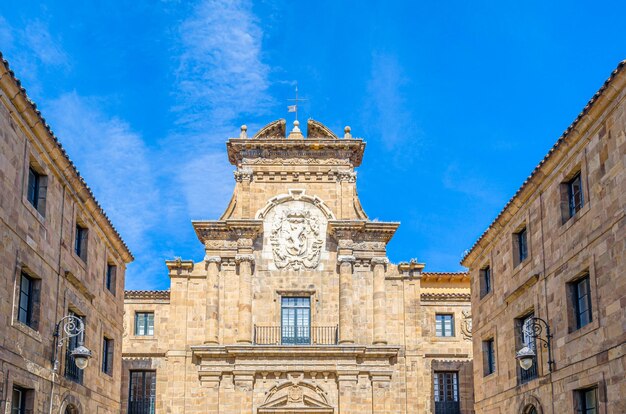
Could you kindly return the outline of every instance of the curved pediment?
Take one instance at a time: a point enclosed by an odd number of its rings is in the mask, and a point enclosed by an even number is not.
[[[253,137],[253,139],[277,139],[286,137],[286,123],[285,119],[279,119],[268,124],[259,130]]]
[[[321,123],[310,118],[307,122],[307,138],[318,139],[338,139],[337,135],[336,135],[327,127]]]

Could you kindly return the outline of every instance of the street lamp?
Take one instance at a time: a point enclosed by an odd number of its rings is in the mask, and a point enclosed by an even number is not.
[[[83,370],[87,367],[92,354],[90,350],[84,346],[84,322],[79,318],[73,315],[69,315],[62,318],[56,325],[54,333],[55,344],[53,352],[53,371],[57,373],[59,366],[58,349],[62,347],[69,339],[78,336],[78,346],[73,349],[70,353],[78,369]]]
[[[552,354],[551,341],[552,337],[548,323],[544,320],[537,317],[529,318],[522,328],[524,334],[531,338],[540,340],[548,351],[548,360],[549,372],[553,372],[554,359],[553,361]],[[521,368],[526,371],[530,369],[534,362],[536,354],[534,350],[530,346],[525,346],[516,353],[516,358],[518,361]],[[546,331],[545,339],[541,338],[544,326]]]

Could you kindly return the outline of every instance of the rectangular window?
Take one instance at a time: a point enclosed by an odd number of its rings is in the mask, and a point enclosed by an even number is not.
[[[27,408],[27,394],[28,390],[14,385],[12,392],[11,407],[11,414],[29,414],[33,411]]]
[[[576,329],[580,329],[592,321],[592,310],[590,289],[589,274],[569,284],[572,297],[572,301],[576,324]]]
[[[490,266],[486,266],[480,270],[480,296],[481,298],[487,295],[491,291],[492,287],[492,279]]]
[[[29,169],[28,177],[27,198],[28,200],[39,213],[43,216],[45,215],[45,206],[47,187],[47,177],[39,173],[31,166]]]
[[[460,414],[459,388],[457,372],[434,372],[433,378],[434,384],[435,414]]]
[[[568,203],[569,213],[569,217],[573,217],[577,212],[581,210],[584,205],[584,200],[581,177],[580,173],[577,173],[571,180],[566,183],[567,187]]]
[[[135,336],[154,336],[154,312],[135,312]]]
[[[310,344],[310,297],[282,297],[281,302],[281,306],[282,322],[281,326],[282,336],[282,344]]]
[[[128,409],[128,414],[155,414],[156,381],[156,371],[130,371]]]
[[[533,338],[534,313],[531,313],[523,317],[515,320],[516,326],[516,349],[519,350],[526,346],[536,352],[536,344],[534,336]],[[527,370],[522,369],[518,364],[516,364],[518,375],[518,380],[520,384],[528,382],[538,377],[537,364],[536,355],[533,359],[533,365]]]
[[[20,292],[19,296],[18,319],[20,322],[28,326],[33,327],[34,323],[33,313],[34,305],[34,286],[35,280],[22,271],[20,281]]]
[[[79,346],[81,339],[84,341],[84,332],[69,338],[67,344],[66,348],[65,365],[65,370],[64,374],[66,378],[74,382],[81,384],[83,383],[83,379],[84,371],[78,368],[75,362],[74,357],[70,354],[75,348]],[[70,316],[74,316],[80,319],[85,323],[85,318],[71,311],[67,312]],[[72,334],[77,333],[77,332],[72,332]]]
[[[594,387],[575,391],[575,412],[581,414],[597,414],[597,398],[596,394],[597,388]]]
[[[523,262],[528,256],[528,249],[527,230],[525,226],[524,228],[514,234],[514,249],[515,247],[514,254],[516,255],[515,266],[516,266]]]
[[[116,274],[117,266],[107,263],[106,267],[105,282],[105,286],[109,291],[115,295],[116,289]]]
[[[113,368],[114,348],[114,344],[113,340],[106,337],[103,338],[102,361],[102,372],[112,376]]]
[[[454,336],[454,315],[450,314],[436,314],[436,337],[450,337]]]
[[[484,376],[490,375],[495,372],[496,367],[495,350],[495,343],[493,338],[487,340],[482,342],[483,348],[483,364]]]
[[[87,250],[88,232],[88,228],[84,227],[77,223],[75,233],[75,252],[83,261],[87,262]]]

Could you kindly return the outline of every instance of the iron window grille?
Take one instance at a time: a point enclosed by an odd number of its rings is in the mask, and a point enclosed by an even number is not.
[[[83,384],[84,370],[79,369],[75,361],[74,356],[70,354],[75,348],[81,345],[80,341],[81,335],[84,340],[84,332],[83,334],[70,337],[67,342],[65,360],[65,367],[64,376],[68,379],[79,384]],[[85,322],[84,317],[76,314],[71,311],[68,314],[77,318]],[[80,329],[76,325],[76,330]]]
[[[518,349],[525,347],[532,349],[536,354],[537,350],[535,339],[532,335],[532,327],[534,323],[533,319],[534,317],[534,312],[516,320],[517,325],[516,329],[520,345]],[[527,370],[522,369],[518,364],[516,364],[518,375],[518,380],[520,384],[526,383],[538,377],[537,362],[537,357],[534,355],[532,366]]]
[[[128,414],[155,414],[156,383],[156,371],[130,371],[128,410]]]
[[[454,371],[447,372],[434,372],[434,388],[435,410],[435,414],[460,414],[459,384],[458,383],[458,372]]]

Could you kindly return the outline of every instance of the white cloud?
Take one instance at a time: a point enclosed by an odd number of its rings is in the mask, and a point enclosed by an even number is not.
[[[194,218],[218,218],[225,209],[230,198],[234,184],[232,173],[234,167],[229,164],[223,146],[226,139],[237,134],[238,130],[234,123],[240,115],[258,115],[264,113],[273,102],[268,92],[270,68],[262,60],[262,43],[263,33],[247,1],[209,0],[202,2],[195,7],[191,16],[179,25],[175,49],[179,50],[174,94],[176,101],[173,110],[177,116],[178,128],[168,141],[177,143],[177,147],[181,150],[179,163],[185,168],[178,168],[176,174],[186,199],[189,214]]]
[[[134,132],[128,124],[119,118],[109,116],[99,109],[98,100],[82,97],[75,92],[71,92],[45,103],[45,114],[86,181],[93,189],[97,198],[132,249],[137,249],[146,244],[145,235],[156,218],[157,211],[154,207],[158,204],[158,188],[150,163],[150,155],[140,135]]]
[[[24,43],[33,53],[42,65],[64,66],[68,66],[69,62],[67,55],[61,46],[60,41],[53,39],[47,25],[38,20],[27,23],[21,34]]]
[[[421,136],[421,132],[418,125],[415,125],[414,117],[407,105],[407,100],[402,90],[408,81],[400,64],[395,56],[382,53],[373,53],[372,58],[372,64],[370,78],[367,85],[368,97],[365,107],[363,123],[371,135],[380,139],[388,150],[396,149],[402,145],[402,153],[408,156],[406,142],[411,141],[410,149],[415,150]]]

